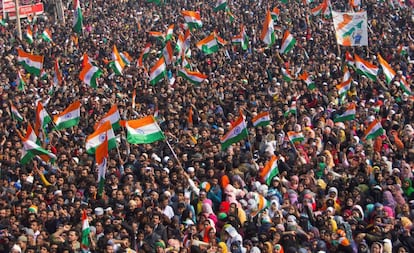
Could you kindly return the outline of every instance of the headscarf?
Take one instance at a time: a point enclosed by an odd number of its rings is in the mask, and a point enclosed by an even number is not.
[[[410,178],[405,178],[403,182],[403,186],[403,191],[406,197],[410,197],[413,193],[414,192],[414,188],[412,186],[412,182]],[[407,187],[404,186],[406,184],[404,184],[405,182],[409,182],[409,186]]]
[[[383,203],[384,205],[389,207],[393,210],[395,210],[395,208],[397,204],[392,194],[389,190],[387,190],[383,192]]]
[[[220,242],[219,241],[218,246],[222,248],[222,252],[225,253],[229,252],[228,251],[226,243],[222,242]]]

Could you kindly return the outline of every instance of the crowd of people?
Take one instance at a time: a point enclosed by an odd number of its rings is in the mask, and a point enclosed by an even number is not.
[[[54,1],[44,1],[46,13],[22,20],[23,34],[27,25],[33,32],[34,42],[30,44],[17,35],[15,20],[3,19],[0,35],[1,101],[0,252],[204,252],[212,253],[305,252],[382,252],[393,253],[414,252],[414,189],[412,185],[414,165],[414,97],[400,88],[400,80],[405,78],[409,87],[414,82],[414,17],[412,1],[361,1],[359,9],[368,11],[369,45],[362,47],[342,47],[337,45],[331,19],[310,14],[319,1],[227,1],[227,10],[214,12],[216,1],[167,0],[162,3],[130,0],[116,1],[91,0],[80,2],[83,13],[83,33],[77,34],[72,31],[73,7],[72,1],[63,1],[65,20],[58,19]],[[165,140],[143,145],[128,144],[124,128],[117,130],[117,148],[110,150],[103,194],[98,193],[98,173],[94,156],[86,153],[85,140],[94,130],[94,126],[115,103],[123,120],[137,119],[153,114],[165,136]],[[203,24],[201,28],[191,29],[189,65],[209,77],[200,84],[195,86],[176,74],[181,64],[170,64],[165,79],[154,86],[149,83],[148,71],[162,52],[163,42],[149,35],[149,31],[165,32],[169,25],[174,24],[173,46],[187,28],[181,10],[199,11]],[[38,157],[27,164],[21,164],[22,142],[17,133],[24,133],[28,124],[34,124],[37,102],[41,101],[51,116],[56,115],[77,99],[81,101],[81,122],[76,126],[58,131],[50,124],[39,136],[42,147],[56,155],[56,162],[44,162]],[[382,72],[375,82],[350,68],[353,81],[345,99],[340,99],[336,86],[342,81],[346,50],[375,63],[377,54],[381,54],[397,72],[393,81],[388,85]],[[36,76],[26,72],[16,59],[18,48],[44,57],[44,71],[49,76]],[[103,70],[96,89],[84,84],[79,78],[84,53]],[[266,11],[275,7],[281,10],[275,23],[276,43],[268,48],[260,38]],[[240,116],[248,125],[248,137],[222,150],[220,141]],[[135,60],[118,76],[108,66],[114,44],[122,52],[127,52]],[[216,53],[205,55],[195,44],[214,31],[227,42]],[[288,30],[298,41],[289,54],[278,54],[284,30]],[[381,123],[385,133],[371,141],[364,138],[366,127],[375,119]],[[274,154],[277,158],[278,174],[267,182],[259,175]],[[231,38],[239,33],[243,24],[250,40],[247,51],[231,43]],[[334,124],[334,118],[343,113],[350,102],[356,103],[356,119]],[[265,110],[270,113],[271,123],[265,126],[253,127],[251,119]],[[317,88],[310,90],[297,76],[305,70],[313,77]],[[347,12],[352,11],[348,2],[331,0],[332,10]],[[58,58],[63,82],[55,86],[53,79],[54,63]],[[148,43],[152,43],[150,53],[141,67],[135,63]],[[304,134],[304,140],[293,144],[286,135],[289,130]],[[87,213],[89,228],[86,240],[82,240],[82,211]],[[21,122],[11,117],[10,103],[14,105],[24,118]],[[52,33],[53,42],[44,41],[40,35],[47,27]],[[18,89],[17,72],[23,73],[26,83],[23,90]],[[293,80],[283,79],[282,68],[291,70]],[[297,113],[287,113],[295,102]]]

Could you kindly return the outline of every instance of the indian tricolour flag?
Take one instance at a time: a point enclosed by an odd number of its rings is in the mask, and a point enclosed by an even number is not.
[[[293,143],[300,142],[304,141],[304,136],[302,132],[289,131],[287,134],[290,141],[291,142]]]
[[[310,75],[306,72],[306,71],[302,73],[299,77],[299,79],[304,81],[306,83],[309,90],[312,90],[316,88],[315,82],[311,79]]]
[[[200,14],[199,12],[183,10],[181,13],[183,16],[185,20],[185,21],[190,28],[201,28],[203,24],[201,20]]]
[[[156,31],[150,31],[148,32],[151,37],[154,37],[162,41],[164,41],[165,40],[164,33]]]
[[[355,62],[353,57],[347,50],[345,53],[345,62],[350,68],[355,69]]]
[[[358,73],[366,76],[370,79],[374,81],[375,81],[378,73],[379,68],[371,63],[361,58],[357,55],[355,53],[354,57],[355,61],[355,66]]]
[[[172,39],[174,34],[174,26],[176,25],[172,24],[168,27],[165,37],[166,42],[167,41]]]
[[[61,71],[60,73],[59,63],[58,59],[56,59],[54,65],[54,71],[53,82],[55,86],[62,84],[63,79],[62,76]]]
[[[391,82],[394,78],[396,74],[396,73],[391,67],[388,63],[388,62],[385,61],[382,56],[378,53],[377,57],[383,71],[387,84],[390,84]]]
[[[267,10],[266,18],[265,19],[260,37],[263,42],[269,47],[270,47],[274,44],[275,40],[274,27],[274,23],[269,10]]]
[[[334,119],[334,122],[343,122],[353,120],[355,119],[356,111],[356,107],[355,103],[350,103],[347,108],[345,112]]]
[[[51,31],[49,30],[51,29],[45,28],[42,34],[43,41],[44,39],[47,42],[53,42],[52,35]]]
[[[342,82],[345,82],[351,79],[351,74],[349,70],[347,65],[345,65],[343,69],[343,75]]]
[[[289,114],[293,114],[297,115],[297,105],[295,100],[294,99],[291,103],[290,108],[289,106],[288,112],[287,110],[284,114],[285,117],[289,116]]]
[[[227,45],[227,41],[222,38],[216,31],[214,31],[214,35],[216,38],[217,43],[221,46],[223,46]]]
[[[46,127],[48,123],[50,123],[52,120],[50,116],[47,112],[43,106],[43,104],[39,101],[37,104],[36,112],[35,127],[36,135],[40,129]]]
[[[278,158],[276,155],[272,155],[272,156],[269,161],[268,160],[264,167],[261,171],[259,175],[262,182],[266,182],[267,185],[270,185],[272,181],[273,178],[279,174],[278,163]]]
[[[350,90],[352,78],[348,79],[348,80],[337,85],[336,86],[336,87],[338,91],[338,95],[340,96],[342,102],[346,97],[347,93]]]
[[[81,104],[80,101],[76,101],[70,105],[62,112],[54,117],[54,122],[56,126],[55,128],[58,130],[69,128],[78,124],[80,120],[80,108]]]
[[[208,76],[196,71],[192,71],[185,68],[181,68],[178,72],[178,75],[184,78],[190,82],[197,85],[203,82]]]
[[[401,75],[400,80],[400,87],[404,93],[411,96],[412,94],[412,92],[409,84],[406,79],[403,75]]]
[[[23,137],[18,131],[18,134],[23,142],[23,146],[21,152],[21,164],[26,164],[32,160],[35,156],[40,156],[43,160],[47,162],[50,160],[54,161],[55,159],[56,161],[56,156],[51,152],[47,150],[44,149],[40,146],[34,141],[25,137]]]
[[[167,43],[166,43],[164,48],[162,52],[163,55],[165,60],[165,63],[168,65],[172,64],[173,60],[173,50],[171,45],[171,41],[167,41]]]
[[[113,63],[113,69],[117,75],[122,75],[122,72],[125,66],[125,64],[120,55],[116,46],[115,44],[113,47],[112,57]]]
[[[217,52],[219,48],[218,49],[218,44],[214,32],[207,37],[197,43],[196,46],[205,54],[211,54]]]
[[[283,77],[284,80],[288,82],[292,81],[294,79],[290,73],[290,71],[288,69],[282,68],[281,69]]]
[[[105,134],[105,139],[103,143],[97,147],[95,154],[95,159],[97,164],[98,176],[98,196],[102,196],[103,190],[104,190],[105,180],[106,171],[108,156],[108,142]]]
[[[280,10],[276,7],[275,6],[271,12],[271,16],[274,21],[277,21],[279,18],[280,14]]]
[[[45,159],[42,157],[47,157],[47,161],[52,160],[56,160],[56,156],[51,152],[44,149],[33,141],[26,139],[27,140],[23,140],[23,148],[21,156],[21,162],[23,165],[26,164],[36,156],[39,156],[43,158],[41,159]]]
[[[150,80],[150,84],[154,85],[156,84],[163,79],[166,74],[166,67],[165,62],[163,57],[161,57],[150,70],[150,74],[149,78]]]
[[[35,55],[28,53],[19,48],[18,51],[18,56],[17,60],[19,64],[22,64],[26,71],[32,74],[39,76],[40,72],[43,67],[43,62],[44,58],[43,56]]]
[[[80,0],[74,0],[74,15],[73,26],[73,30],[78,34],[82,34],[83,22],[82,10],[80,4]]]
[[[147,58],[150,52],[151,44],[149,43],[147,43],[144,48],[137,62],[137,66],[139,67],[143,67],[143,60]]]
[[[281,54],[285,54],[291,51],[295,45],[296,44],[296,40],[291,34],[288,30],[286,30],[282,39],[282,43],[279,51]]]
[[[31,44],[32,44],[34,40],[33,39],[33,34],[31,29],[29,25],[26,30],[26,32],[25,37],[28,43]]]
[[[105,140],[106,137],[108,141],[108,150],[110,150],[116,148],[116,140],[115,135],[110,122],[106,121],[97,129],[92,134],[87,137],[86,142],[86,152],[89,154],[95,154],[96,150],[97,147],[102,144]]]
[[[131,60],[132,62],[132,57],[130,56],[128,52],[124,51],[124,52],[119,53],[122,60],[126,66],[130,66]]]
[[[243,50],[247,50],[248,49],[249,41],[249,37],[247,35],[244,25],[241,25],[241,27],[240,34],[233,37],[232,39],[232,43],[236,44],[240,44],[240,45]]]
[[[270,123],[270,113],[267,111],[257,114],[254,118],[253,116],[252,122],[254,127],[263,126],[269,125]]]
[[[225,10],[227,6],[227,0],[217,0],[215,7],[214,6],[214,11],[217,12],[221,10]]]
[[[99,68],[89,63],[86,63],[79,75],[80,80],[81,80],[86,84],[93,88],[96,88],[97,86],[97,79],[101,76],[102,72]]]
[[[160,140],[164,140],[165,136],[152,115],[140,119],[134,120],[130,120],[125,122],[125,126],[127,130],[127,141],[132,144],[143,144],[152,143]]]
[[[114,104],[110,109],[102,118],[94,127],[95,131],[97,129],[107,121],[109,121],[111,124],[114,131],[115,131],[120,128],[120,121],[121,119],[118,108],[116,104]]]
[[[15,120],[22,122],[23,121],[23,117],[19,112],[17,108],[10,102],[10,104],[11,110],[10,108],[11,113],[11,117]]]
[[[365,131],[365,135],[364,139],[367,140],[374,139],[379,136],[383,135],[385,131],[384,130],[382,127],[381,123],[376,119],[370,123],[368,127]]]
[[[243,139],[248,137],[248,133],[246,123],[243,117],[241,116],[232,124],[232,128],[221,138],[221,146],[222,150],[224,150],[234,143],[241,141]]]
[[[86,211],[86,209],[85,208],[82,212],[82,227],[81,240],[80,247],[82,252],[89,252],[89,243],[90,245],[89,238],[90,230],[88,218]]]

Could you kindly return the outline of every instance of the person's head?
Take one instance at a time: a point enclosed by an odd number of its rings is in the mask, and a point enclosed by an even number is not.
[[[70,230],[68,233],[68,239],[69,243],[73,243],[77,241],[79,238],[79,233],[75,230]]]

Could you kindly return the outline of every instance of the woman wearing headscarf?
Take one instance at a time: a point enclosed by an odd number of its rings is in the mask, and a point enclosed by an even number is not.
[[[412,180],[409,178],[404,178],[402,185],[402,189],[404,193],[405,198],[409,201],[414,199],[414,188],[412,186]]]
[[[227,243],[221,242],[219,242],[218,245],[217,250],[218,248],[217,252],[220,253],[227,253],[228,251],[226,244]]]

